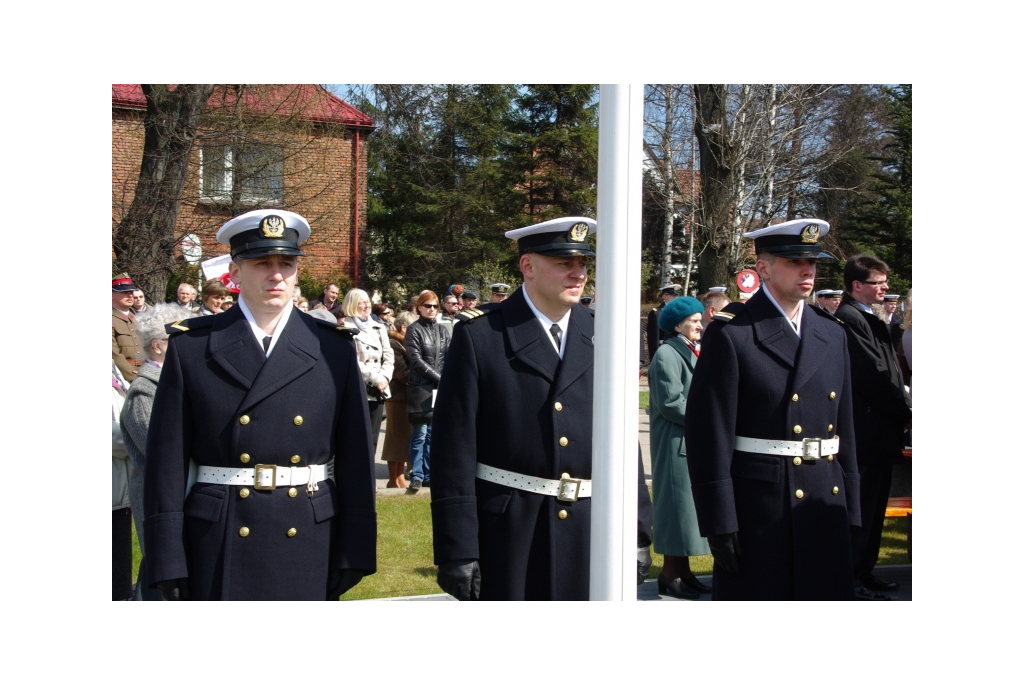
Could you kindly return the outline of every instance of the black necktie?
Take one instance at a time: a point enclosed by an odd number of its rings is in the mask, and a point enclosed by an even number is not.
[[[556,345],[560,352],[561,336],[561,330],[558,324],[553,324],[551,328],[549,329],[555,341]]]
[[[262,341],[263,346],[265,353],[269,351],[270,343],[271,345],[272,336],[265,336]]]

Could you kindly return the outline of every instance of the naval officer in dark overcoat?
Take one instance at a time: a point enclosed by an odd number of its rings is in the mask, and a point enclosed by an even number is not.
[[[852,384],[844,331],[837,321],[804,303],[814,288],[817,259],[832,257],[821,250],[817,241],[830,229],[826,221],[803,218],[745,234],[754,240],[762,288],[727,320],[709,327],[691,385],[685,427],[688,462],[700,533],[708,538],[715,560],[712,599],[853,599],[851,526],[860,526],[859,484],[853,426]]]
[[[250,211],[224,224],[216,239],[231,248],[230,278],[240,286],[238,305],[216,316],[195,318],[169,326],[169,347],[155,398],[148,441],[145,480],[146,556],[152,583],[169,599],[320,600],[337,598],[376,568],[376,525],[373,453],[367,406],[353,342],[344,328],[309,317],[291,304],[298,271],[299,245],[311,235],[308,222],[296,213],[276,209]]]
[[[459,599],[584,600],[589,598],[594,340],[593,312],[578,303],[587,280],[588,258],[595,255],[586,238],[597,229],[594,220],[571,216],[508,232],[505,236],[518,240],[523,284],[508,299],[478,317],[456,325],[448,354],[460,363],[447,365],[440,381],[434,412],[434,443],[432,447],[432,509],[435,563],[439,566],[438,585]]]

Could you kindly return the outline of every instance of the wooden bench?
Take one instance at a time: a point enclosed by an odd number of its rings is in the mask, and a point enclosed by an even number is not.
[[[904,497],[888,497],[885,517],[907,517],[909,525],[912,515],[912,496],[906,496]],[[912,453],[911,449],[903,449],[903,455],[909,463],[912,458]],[[908,524],[908,559],[910,557],[911,547],[911,529]]]

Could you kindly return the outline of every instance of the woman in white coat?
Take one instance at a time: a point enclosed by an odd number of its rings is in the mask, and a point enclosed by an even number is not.
[[[346,295],[342,304],[343,318],[339,321],[344,327],[357,329],[358,333],[354,335],[359,366],[366,391],[371,423],[371,431],[374,447],[376,449],[384,411],[384,402],[390,395],[389,385],[394,371],[394,354],[389,341],[386,327],[371,318],[372,305],[367,293],[360,289],[352,289]]]

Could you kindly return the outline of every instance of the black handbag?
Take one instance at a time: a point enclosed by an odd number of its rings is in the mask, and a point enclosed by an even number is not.
[[[432,421],[433,405],[433,387],[429,385],[423,386],[413,386],[411,385],[406,387],[406,402],[409,422],[417,424],[428,423]]]

